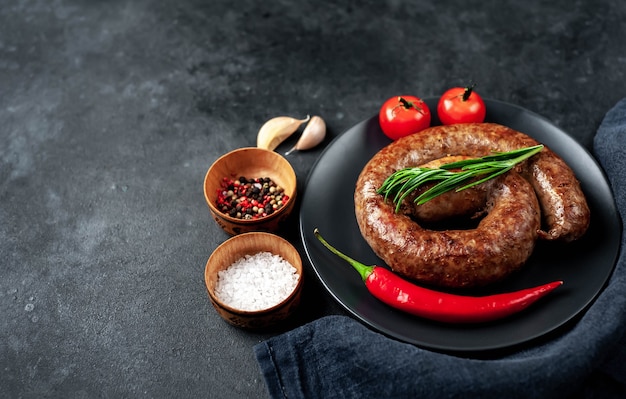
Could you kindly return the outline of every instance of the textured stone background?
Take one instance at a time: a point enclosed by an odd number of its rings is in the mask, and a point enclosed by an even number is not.
[[[590,150],[594,133],[605,112],[626,94],[626,2],[613,0],[500,1],[291,1],[118,0],[103,2],[80,0],[4,0],[0,9],[0,390],[10,397],[265,397],[266,392],[251,351],[253,345],[276,333],[327,314],[342,312],[308,269],[305,301],[297,318],[277,331],[254,334],[227,326],[210,307],[203,281],[203,267],[212,250],[227,238],[210,218],[202,193],[202,180],[209,165],[220,155],[238,147],[255,145],[256,132],[262,123],[273,116],[319,114],[326,120],[330,136],[318,149],[290,156],[302,186],[319,153],[336,135],[373,114],[387,97],[400,94],[438,96],[449,87],[476,81],[480,95],[525,107],[553,121]],[[285,235],[298,245],[296,219]]]

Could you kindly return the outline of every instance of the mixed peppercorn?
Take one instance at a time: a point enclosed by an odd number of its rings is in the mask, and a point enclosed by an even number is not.
[[[288,195],[284,193],[284,189],[279,186],[268,177],[248,179],[242,176],[237,179],[233,179],[226,177],[222,178],[221,188],[217,190],[217,196],[216,205],[218,209],[234,218],[246,220],[258,219],[272,214],[285,205],[289,199]]]

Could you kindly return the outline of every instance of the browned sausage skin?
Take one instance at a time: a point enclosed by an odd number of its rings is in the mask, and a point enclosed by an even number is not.
[[[366,165],[358,178],[354,197],[357,220],[361,233],[371,247],[393,270],[412,278],[431,284],[450,287],[464,287],[488,284],[505,277],[524,263],[532,251],[536,238],[572,241],[583,235],[589,224],[589,209],[579,184],[572,171],[561,158],[546,147],[519,168],[522,178],[515,173],[510,173],[469,196],[484,195],[490,199],[489,212],[476,229],[435,231],[422,228],[416,221],[420,219],[419,212],[407,211],[395,213],[393,204],[387,203],[377,190],[390,174],[405,167],[420,165],[450,155],[483,156],[495,151],[507,151],[540,144],[526,135],[498,124],[463,124],[434,127],[401,139],[382,149]],[[541,213],[543,214],[546,230],[541,230]]]
[[[439,231],[424,228],[408,215],[395,213],[394,205],[381,199],[380,195],[356,195],[356,212],[361,232],[376,254],[396,272],[405,276],[428,284],[454,288],[483,286],[503,279],[522,266],[533,251],[540,223],[540,210],[536,195],[528,182],[517,173],[513,172],[485,183],[488,199],[487,214],[475,229],[468,230],[462,229]]]

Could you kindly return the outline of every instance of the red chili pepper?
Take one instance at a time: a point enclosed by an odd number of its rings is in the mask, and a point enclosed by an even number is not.
[[[340,252],[325,241],[316,227],[314,234],[329,250],[351,264],[360,274],[369,292],[375,297],[388,305],[405,312],[428,319],[449,323],[474,323],[485,322],[503,318],[523,310],[562,284],[562,281],[556,281],[543,285],[518,291],[479,297],[458,295],[436,291],[415,285],[405,280],[383,267],[365,265]]]

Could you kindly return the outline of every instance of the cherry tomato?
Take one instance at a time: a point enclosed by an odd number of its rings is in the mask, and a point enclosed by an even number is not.
[[[421,131],[430,126],[431,118],[431,112],[426,103],[418,97],[407,95],[393,97],[384,102],[379,112],[379,123],[384,134],[393,140]]]
[[[483,100],[477,93],[473,91],[474,85],[467,87],[455,87],[448,90],[443,94],[439,100],[437,108],[437,113],[442,124],[447,125],[457,123],[483,123],[486,113],[486,107]]]

